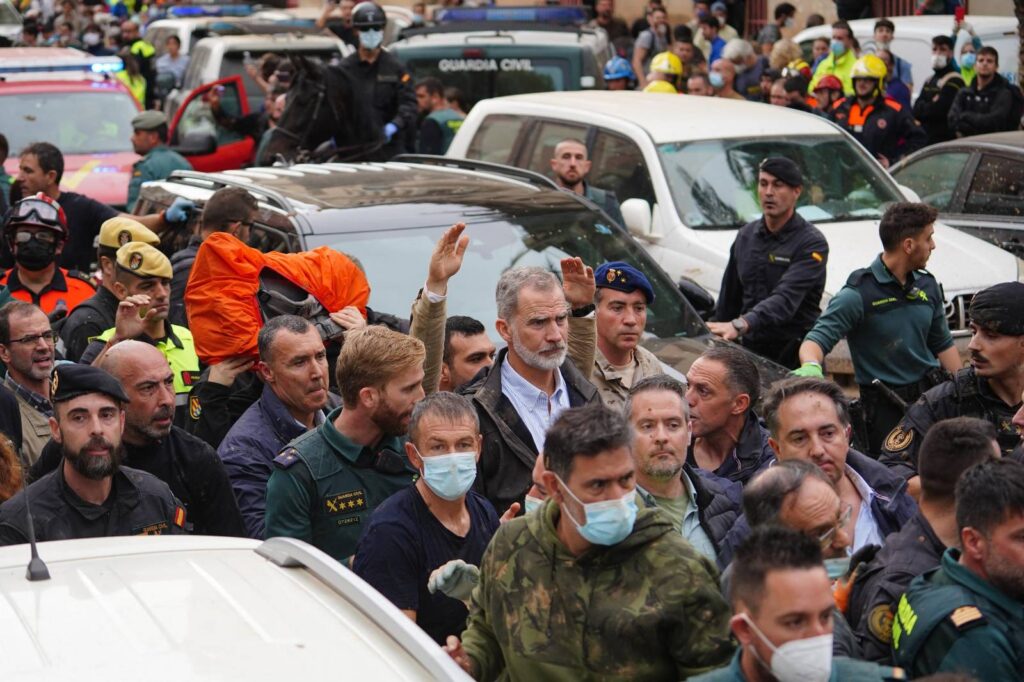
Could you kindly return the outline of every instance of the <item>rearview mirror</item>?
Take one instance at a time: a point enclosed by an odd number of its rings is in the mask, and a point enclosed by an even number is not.
[[[184,156],[190,156],[207,155],[216,152],[218,146],[216,136],[212,133],[208,131],[194,131],[185,135],[180,145],[173,148],[175,151]]]
[[[681,277],[677,284],[679,290],[703,320],[707,321],[713,315],[715,308],[715,299],[707,290],[691,278],[685,277]]]
[[[652,217],[651,207],[646,200],[637,198],[631,198],[622,202],[620,207],[624,222],[629,232],[635,236],[646,239],[651,235]]]

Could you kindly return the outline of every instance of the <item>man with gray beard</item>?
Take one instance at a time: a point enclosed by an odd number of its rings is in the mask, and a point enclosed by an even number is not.
[[[118,381],[101,369],[84,365],[65,364],[55,367],[50,386],[50,398],[55,414],[50,420],[52,436],[61,448],[63,460],[57,469],[29,486],[0,506],[0,545],[22,544],[28,541],[28,514],[31,514],[36,539],[40,541],[139,534],[179,534],[185,531],[186,512],[165,483],[148,473],[120,466],[122,458],[121,439],[125,421],[124,406],[129,400]]]
[[[99,364],[122,385],[129,401],[125,407],[123,462],[128,465],[155,476],[167,484],[174,495],[182,502],[188,517],[187,530],[199,535],[245,536],[243,521],[222,461],[208,444],[172,424],[175,404],[173,373],[163,353],[153,345],[129,339],[110,348]],[[50,441],[30,473],[33,480],[59,467],[62,453],[59,442]]]
[[[564,285],[549,270],[538,267],[511,268],[502,274],[496,288],[497,315],[496,330],[506,343],[486,375],[466,388],[478,412],[483,443],[474,489],[489,499],[496,509],[507,509],[514,503],[522,504],[524,496],[532,484],[532,471],[538,454],[543,448],[546,429],[564,409],[601,401],[597,390],[586,378],[594,359],[581,371],[568,356],[569,317],[585,317],[594,311],[593,300],[596,289],[593,271],[577,257],[561,262]]]

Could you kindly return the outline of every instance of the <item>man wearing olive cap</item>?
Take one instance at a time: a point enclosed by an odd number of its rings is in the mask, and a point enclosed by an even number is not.
[[[115,325],[115,318],[119,300],[115,289],[116,273],[116,252],[122,246],[130,242],[138,242],[159,246],[160,239],[155,233],[138,221],[124,215],[111,218],[102,223],[98,238],[97,263],[102,275],[101,285],[93,296],[76,306],[59,328],[60,340],[58,348],[68,360],[78,362],[91,340]]]
[[[133,133],[131,139],[134,151],[144,157],[133,164],[133,171],[128,191],[127,207],[130,212],[133,208],[143,182],[166,179],[174,170],[192,170],[191,164],[181,155],[167,147],[168,135],[168,123],[165,115],[161,112],[149,110],[140,113],[132,119]]]
[[[184,406],[193,385],[199,379],[200,365],[191,332],[187,328],[171,324],[168,320],[170,305],[170,284],[172,269],[169,259],[153,246],[139,242],[129,242],[117,250],[116,257],[114,292],[120,301],[117,311],[115,325],[107,329],[93,340],[82,354],[81,363],[96,364],[109,348],[124,340],[135,339],[155,345],[165,356],[173,372],[176,403],[175,424],[182,426],[186,413]]]
[[[905,416],[885,439],[880,460],[896,470],[910,481],[910,492],[920,489],[917,483],[918,448],[929,428],[938,421],[963,416],[977,417],[990,422],[996,427],[998,444],[1005,455],[1009,455],[1021,441],[1021,437],[1012,422],[1014,415],[1021,407],[1021,397],[1024,390],[1024,282],[1005,282],[976,293],[969,307],[971,338],[968,348],[970,352],[970,366],[957,372],[953,378],[929,390],[915,403],[908,408]]]
[[[52,437],[63,449],[63,460],[59,468],[33,483],[0,506],[0,545],[22,544],[28,541],[27,522],[30,513],[37,541],[128,535],[179,534],[185,532],[185,511],[166,484],[150,474],[120,465],[122,453],[121,437],[125,419],[124,406],[128,399],[119,383],[105,371],[94,367],[69,363],[55,367],[50,383],[50,399],[54,407],[54,415],[50,420]],[[30,512],[26,502],[26,492],[30,498]]]
[[[713,333],[727,340],[735,340],[759,354],[790,368],[798,366],[798,347],[805,334],[811,329],[820,312],[820,302],[825,283],[828,245],[822,233],[796,212],[796,204],[801,195],[803,183],[801,169],[791,159],[771,156],[760,163],[758,178],[758,193],[763,215],[740,229],[730,251],[713,321],[707,324]]]

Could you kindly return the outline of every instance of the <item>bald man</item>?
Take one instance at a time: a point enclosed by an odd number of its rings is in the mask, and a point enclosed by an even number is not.
[[[246,537],[244,525],[223,464],[212,447],[173,424],[175,397],[173,373],[163,353],[151,344],[134,340],[126,340],[108,349],[99,365],[120,382],[130,400],[127,405],[123,439],[123,464],[152,474],[164,481],[185,507],[192,534]],[[35,480],[57,467],[61,460],[60,447],[51,440],[30,472],[31,479]]]

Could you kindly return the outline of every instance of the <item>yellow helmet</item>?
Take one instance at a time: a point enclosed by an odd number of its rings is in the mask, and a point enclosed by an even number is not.
[[[644,89],[643,92],[674,94],[678,94],[677,90],[669,82],[659,80],[650,82]]]
[[[878,56],[871,54],[867,54],[858,59],[853,65],[851,73],[851,78],[868,78],[880,81],[886,77],[887,73],[887,68],[884,62]]]
[[[683,74],[683,68],[682,63],[679,57],[673,53],[665,51],[654,56],[650,64],[651,71],[672,75],[678,77]]]

